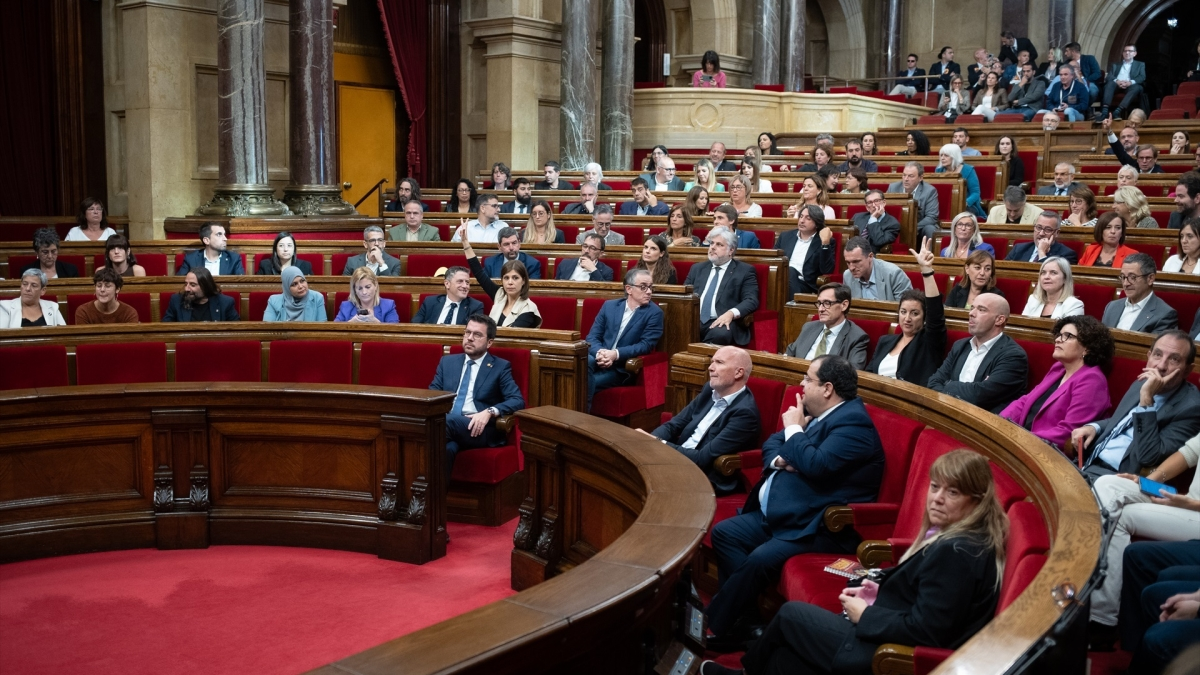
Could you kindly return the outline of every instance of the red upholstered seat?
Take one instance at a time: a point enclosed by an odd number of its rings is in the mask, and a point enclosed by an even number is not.
[[[1151,112],[1149,119],[1154,120],[1181,120],[1187,118],[1187,113],[1183,109],[1177,108],[1161,108]]]
[[[924,289],[924,280],[919,270],[905,270],[906,275],[908,276],[914,289]],[[944,273],[935,273],[934,278],[939,288],[948,293],[949,289],[947,283],[949,279],[949,275]]]
[[[619,283],[623,280],[623,276],[627,269],[627,262],[619,258],[600,258],[600,262],[610,267],[613,271],[613,278],[615,282]],[[636,261],[629,261],[628,266],[636,265]]]
[[[768,290],[769,268],[767,264],[754,264],[759,296],[759,307],[753,314],[752,334],[749,349],[778,353],[779,312],[768,308]]]
[[[457,454],[451,480],[456,481],[495,485],[523,468],[523,457],[520,452],[520,430],[518,425],[509,435],[509,444],[500,447],[463,450]],[[527,403],[531,355],[527,349],[521,349],[493,347],[489,351],[497,357],[510,362],[514,380],[520,389]],[[461,344],[452,348],[452,353],[462,352]]]
[[[1021,114],[1010,114],[998,113],[993,118],[992,122],[1000,124],[1020,124],[1024,123],[1024,116]]]
[[[762,210],[762,217],[769,218],[780,218],[784,216],[784,205],[776,203],[772,204],[768,203],[759,204]]]
[[[1114,409],[1131,385],[1142,373],[1146,366],[1145,359],[1137,359],[1121,356],[1115,356],[1108,373],[1110,399]]]
[[[574,330],[577,305],[577,299],[570,297],[547,297],[537,297],[536,303],[542,318],[542,328],[552,330]]]
[[[996,286],[1003,294],[1013,312],[1018,313],[1023,309],[1031,292],[1032,282],[1025,279],[1018,279],[1002,277],[996,277]]]
[[[0,390],[5,390],[65,386],[69,386],[68,364],[66,347],[59,345],[32,345],[24,346],[5,347],[0,350]]]
[[[593,398],[591,414],[598,416],[613,418],[621,418],[643,410],[649,410],[664,404],[669,368],[669,355],[663,352],[652,352],[642,357],[643,365],[634,382],[627,386],[614,387],[597,392]]]
[[[785,388],[785,383],[752,376],[747,380],[747,387],[754,396],[756,405],[760,413],[760,429],[759,446],[763,444],[770,435],[782,429],[781,413],[794,404],[794,394],[790,401],[784,400]]]
[[[1085,314],[1097,319],[1102,319],[1103,312],[1108,303],[1115,298],[1115,291],[1114,287],[1076,283],[1074,287],[1074,295],[1084,303]]]
[[[983,242],[992,246],[996,253],[995,259],[999,260],[1003,260],[1007,254],[1009,246],[1007,239],[1002,237],[984,237]]]
[[[260,382],[262,378],[261,355],[261,343],[257,341],[185,341],[176,343],[175,356],[175,382]]]
[[[1027,390],[1033,388],[1042,381],[1050,368],[1054,363],[1053,354],[1054,344],[1049,342],[1038,342],[1022,340],[1017,340],[1018,344],[1024,349],[1028,358],[1029,367],[1027,385]]]
[[[653,228],[647,228],[627,226],[614,226],[610,229],[615,232],[624,236],[626,245],[634,245],[638,246],[642,245],[647,237],[647,229],[653,232]]]
[[[269,382],[323,383],[332,384],[352,384],[352,372],[353,343],[348,341],[304,341],[276,340],[271,342],[269,360]]]
[[[946,124],[946,118],[942,115],[925,115],[919,117],[917,121],[918,125],[935,124]]]
[[[939,205],[939,217],[945,217],[947,213],[951,219],[956,213],[952,208],[952,199],[953,185],[946,183],[928,183],[934,187],[937,192]],[[926,172],[932,174],[932,169],[927,168]]]
[[[990,202],[997,199],[996,190],[996,175],[999,169],[995,166],[978,165],[974,166],[980,186],[980,192],[981,200],[985,202]]]
[[[984,123],[987,119],[982,115],[969,115],[959,115],[955,120],[954,124],[977,124]]]
[[[1126,242],[1126,245],[1140,252],[1145,253],[1151,256],[1155,262],[1157,268],[1161,269],[1167,257],[1167,253],[1171,246],[1160,244],[1154,244]]]
[[[677,260],[672,260],[672,265],[676,270],[677,278],[680,284],[684,283],[691,268],[695,263],[691,261]],[[703,237],[704,235],[697,235]]]
[[[262,321],[268,304],[269,298],[277,293],[262,291],[252,291],[249,295],[249,313],[245,320],[250,321]]]
[[[1188,117],[1195,117],[1197,112],[1197,102],[1195,96],[1181,95],[1171,95],[1163,97],[1160,105],[1160,109],[1180,109],[1186,112]]]
[[[1155,294],[1177,312],[1180,330],[1190,331],[1196,313],[1200,310],[1200,294],[1161,290],[1155,289]]]
[[[361,346],[358,384],[373,386],[403,387],[421,389],[428,389],[435,376],[437,367],[443,355],[443,346],[438,344],[403,343],[385,342],[364,342]]]
[[[438,269],[443,267],[448,268],[454,266],[467,267],[467,262],[461,254],[410,254],[407,258],[403,275],[413,277],[432,277]]]
[[[342,275],[348,260],[352,257],[362,252],[358,252],[345,252],[333,254],[331,260],[331,271],[334,276]]]
[[[895,327],[894,323],[889,321],[865,319],[856,319],[852,322],[861,328],[868,336],[870,340],[870,351],[872,355],[881,337],[894,331]]]
[[[997,497],[1003,508],[1007,509],[1011,506],[1025,499],[1027,495],[1024,490],[1006,471],[994,462],[990,462],[990,466],[993,476]]]
[[[101,384],[123,384],[167,381],[166,356],[166,344],[159,342],[132,342],[117,344],[81,344],[76,349],[76,361],[77,385]]]

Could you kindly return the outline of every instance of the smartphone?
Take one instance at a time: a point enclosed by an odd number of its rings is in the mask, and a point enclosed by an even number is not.
[[[1159,482],[1153,481],[1145,477],[1139,477],[1139,483],[1141,492],[1147,495],[1162,498],[1160,491],[1165,491],[1169,494],[1177,494],[1176,488],[1170,486]]]
[[[360,308],[358,311],[358,315],[361,316],[365,316],[369,315],[370,311],[369,309],[364,308]]]

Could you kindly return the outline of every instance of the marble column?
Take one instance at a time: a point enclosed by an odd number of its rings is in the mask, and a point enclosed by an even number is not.
[[[1049,46],[1060,48],[1075,40],[1075,32],[1074,28],[1075,18],[1075,0],[1049,0],[1048,42]]]
[[[879,73],[879,77],[889,77],[907,67],[906,55],[902,54],[902,34],[903,26],[902,17],[903,11],[902,0],[884,0],[882,8],[883,13],[882,22],[881,59],[883,72]],[[887,81],[882,88],[888,92],[895,85],[895,81]]]
[[[595,57],[597,22],[597,0],[563,0],[562,19],[560,94],[560,162],[563,170],[582,170],[585,164],[594,161],[596,150],[596,129],[597,71]]]
[[[754,84],[778,84],[780,80],[780,0],[755,0],[754,45],[752,76]]]
[[[628,170],[632,168],[633,140],[632,114],[633,108],[634,52],[634,0],[608,0],[608,10],[605,15],[601,101],[602,132],[599,163],[607,170]]]
[[[804,90],[804,81],[806,38],[806,27],[805,0],[783,0],[783,29],[781,37],[782,55],[782,81],[785,91],[798,92]]]
[[[212,199],[196,211],[199,216],[250,216],[291,215],[289,208],[274,198],[274,193],[268,182],[266,135],[263,0],[218,0],[218,182]]]
[[[291,0],[289,22],[290,145],[289,150],[290,184],[284,189],[284,201],[296,215],[353,215],[357,213],[352,205],[341,198],[341,186],[336,183],[333,120],[333,41],[332,0]]]

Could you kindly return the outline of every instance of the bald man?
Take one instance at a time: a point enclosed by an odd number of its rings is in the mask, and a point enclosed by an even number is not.
[[[957,341],[940,368],[930,379],[927,387],[997,413],[1025,392],[1028,373],[1028,358],[1023,348],[1003,332],[1011,312],[1008,302],[1001,296],[988,293],[978,296],[970,312],[968,323],[971,337]]]
[[[652,435],[685,455],[707,474],[718,495],[729,494],[738,487],[737,478],[723,475],[713,467],[714,460],[721,455],[734,453],[759,447],[760,417],[753,395],[746,385],[752,370],[751,358],[745,350],[731,346],[721,347],[713,356],[709,368],[709,381],[695,399],[669,421],[653,431]]]

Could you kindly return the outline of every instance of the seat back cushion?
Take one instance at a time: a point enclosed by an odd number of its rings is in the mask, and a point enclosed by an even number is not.
[[[100,384],[123,384],[167,381],[166,356],[166,344],[159,342],[133,342],[118,344],[83,344],[76,347],[76,361],[77,383],[81,385]]]
[[[428,389],[435,376],[437,367],[443,355],[443,345],[437,344],[401,343],[387,342],[365,342],[361,344],[359,376],[359,384],[373,386],[403,387],[422,389]]]
[[[349,341],[310,341],[274,340],[270,346],[269,369],[269,381],[274,382],[318,383],[333,384],[352,384],[352,372],[353,343]]]
[[[884,409],[868,404],[866,408],[880,434],[885,454],[885,470],[877,501],[887,503],[898,503],[903,499],[906,480],[918,437],[925,427],[924,423]]]
[[[919,435],[908,474],[908,478],[898,514],[894,537],[911,540],[917,537],[924,511],[929,482],[929,470],[935,460],[948,452],[963,447],[962,443],[934,429],[924,429]]]
[[[65,346],[57,345],[31,345],[0,348],[0,386],[1,390],[64,386],[69,386],[67,350]]]
[[[754,396],[756,405],[760,414],[760,428],[759,445],[761,446],[770,435],[778,430],[781,423],[780,416],[774,413],[781,405],[785,388],[785,383],[754,377],[749,377],[747,383],[747,387]]]
[[[262,378],[261,355],[261,343],[257,341],[182,341],[175,344],[175,382],[260,382]]]

